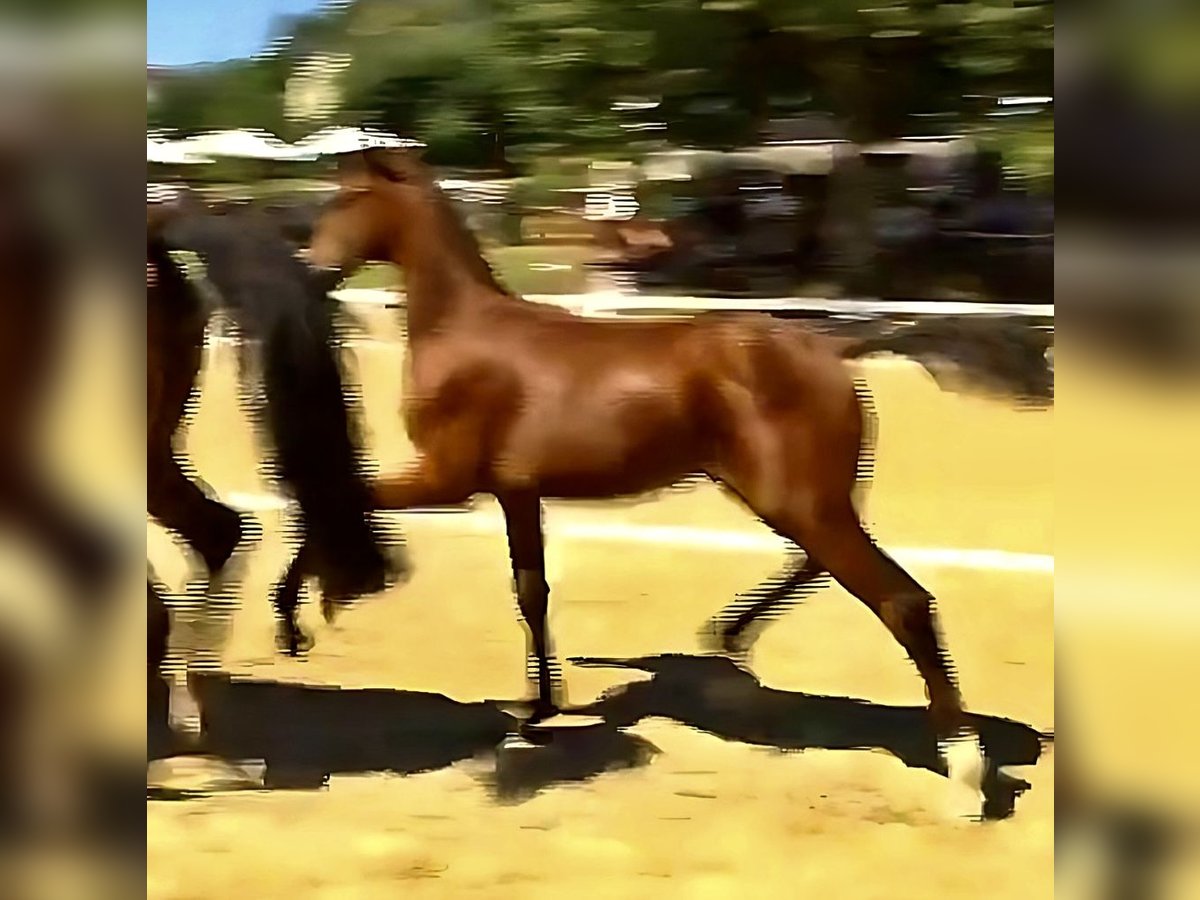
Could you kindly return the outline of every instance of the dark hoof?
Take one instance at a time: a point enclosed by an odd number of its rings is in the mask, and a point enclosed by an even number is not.
[[[328,597],[322,597],[319,605],[323,619],[328,624],[333,624],[339,614],[345,609],[353,604],[349,601],[333,599]]]
[[[409,566],[402,545],[375,552],[368,552],[354,560],[339,560],[338,565],[315,564],[314,569],[322,597],[328,598],[332,602],[345,605],[359,598],[383,592],[407,575]]]
[[[379,593],[387,589],[391,583],[387,575],[381,571],[363,577],[345,578],[320,578],[319,583],[323,610],[327,604],[338,606],[348,606],[357,599]]]
[[[314,639],[299,626],[280,626],[276,635],[276,643],[280,652],[292,657],[298,657],[308,652],[314,645]]]

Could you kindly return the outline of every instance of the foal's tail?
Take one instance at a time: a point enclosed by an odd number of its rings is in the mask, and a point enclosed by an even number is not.
[[[1048,357],[1051,340],[1048,334],[1019,323],[1008,321],[995,322],[963,317],[945,317],[892,327],[885,325],[876,333],[852,338],[838,338],[842,358],[853,359],[880,352],[891,352],[919,362],[943,387],[948,387],[954,373],[975,383],[992,387],[1031,405],[1048,405],[1053,400],[1053,373]]]
[[[395,574],[370,515],[372,505],[361,456],[361,444],[354,398],[345,390],[335,322],[336,303],[316,285],[279,232],[256,216],[185,216],[166,232],[172,245],[197,252],[206,263],[206,275],[248,339],[257,344],[266,399],[264,423],[274,446],[274,474],[290,489],[303,515],[307,571],[319,578],[326,598],[343,601],[384,589]]]

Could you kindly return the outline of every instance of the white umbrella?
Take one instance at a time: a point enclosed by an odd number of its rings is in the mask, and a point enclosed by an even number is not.
[[[399,137],[380,130],[349,127],[332,127],[317,132],[295,145],[296,149],[310,156],[327,156],[351,153],[372,148],[407,148],[425,146],[420,142]]]

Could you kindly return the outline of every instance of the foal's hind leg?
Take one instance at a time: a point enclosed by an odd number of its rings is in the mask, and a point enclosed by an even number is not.
[[[875,544],[862,527],[847,497],[816,504],[806,503],[790,524],[796,539],[821,559],[838,583],[862,601],[878,616],[914,662],[926,685],[933,727],[945,754],[949,777],[965,783],[979,794],[985,769],[976,735],[968,724],[951,662],[938,633],[932,595]]]
[[[939,737],[951,737],[965,725],[965,716],[951,661],[940,640],[936,623],[933,596],[874,543],[862,527],[851,504],[837,500],[816,504],[815,514],[797,516],[792,526],[798,539],[821,559],[837,582],[868,606],[879,618],[909,655],[926,684],[932,718]]]

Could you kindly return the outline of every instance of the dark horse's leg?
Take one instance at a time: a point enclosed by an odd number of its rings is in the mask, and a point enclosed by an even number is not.
[[[152,759],[169,753],[175,742],[169,721],[170,703],[170,688],[163,669],[168,650],[170,629],[170,616],[163,598],[150,579],[147,579],[147,747],[148,757]]]
[[[561,678],[551,654],[546,622],[549,598],[549,589],[545,574],[543,537],[540,500],[536,494],[500,495],[499,500],[504,513],[518,604],[527,630],[528,675],[535,680],[536,695],[531,724],[555,715],[559,708],[558,698],[561,693]]]
[[[289,655],[296,656],[310,649],[312,645],[312,639],[299,624],[298,613],[300,594],[306,572],[307,547],[302,544],[279,583],[272,592],[272,603],[275,608],[278,621],[276,635],[278,648]]]
[[[222,570],[243,538],[244,526],[242,518],[236,511],[209,497],[187,476],[169,447],[148,447],[147,470],[148,479],[147,490],[148,512],[163,526],[179,535],[200,555],[210,578]]]
[[[452,466],[437,472],[425,463],[402,475],[376,479],[371,483],[372,507],[377,510],[401,510],[414,508],[455,506],[467,501],[473,493],[470,478],[450,477],[445,473],[456,471]],[[297,655],[312,646],[312,640],[298,623],[299,597],[305,578],[309,573],[309,550],[303,543],[282,578],[273,591],[272,600],[278,618],[277,643],[280,649],[292,655]],[[322,601],[322,611],[327,620],[332,617],[335,605]]]
[[[810,554],[806,554],[803,562],[798,565],[793,564],[785,572],[734,601],[712,618],[704,630],[703,638],[715,641],[717,650],[732,656],[745,656],[759,636],[764,625],[781,615],[809,594],[823,586],[827,581],[825,570]]]
[[[229,581],[230,562],[253,522],[206,494],[187,472],[174,451],[174,438],[195,395],[197,379],[203,362],[203,345],[207,314],[197,297],[167,259],[160,259],[147,292],[147,505],[150,516],[182,539],[197,553],[205,570],[202,597],[189,597],[190,606],[174,630],[175,651],[164,645],[163,657],[172,656],[172,664],[187,670],[200,661],[198,651],[208,651],[210,666],[216,663],[212,638],[195,633],[204,627],[203,618],[214,612],[207,606],[209,600],[227,601],[233,589]],[[163,605],[163,598],[151,592],[151,604]]]
[[[169,294],[156,287],[148,291],[147,318],[147,501],[149,514],[168,529],[182,537],[201,557],[210,578],[223,569],[243,537],[243,521],[235,511],[208,496],[182,468],[172,443],[195,394],[197,379],[203,362],[203,344],[207,315],[184,283],[172,284],[177,289]]]
[[[201,559],[206,578],[201,595],[192,594],[184,600],[175,632],[174,648],[163,647],[164,663],[170,655],[172,667],[182,668],[185,681],[195,667],[217,667],[220,638],[209,632],[214,625],[219,629],[227,619],[233,588],[228,578],[231,558],[244,537],[246,524],[236,511],[209,497],[186,476],[169,448],[159,443],[148,446],[147,469],[147,503],[149,513],[163,526],[182,537]],[[173,710],[187,724],[186,710],[192,703],[185,694],[175,696],[178,705]],[[195,728],[199,723],[193,720],[184,728]]]

